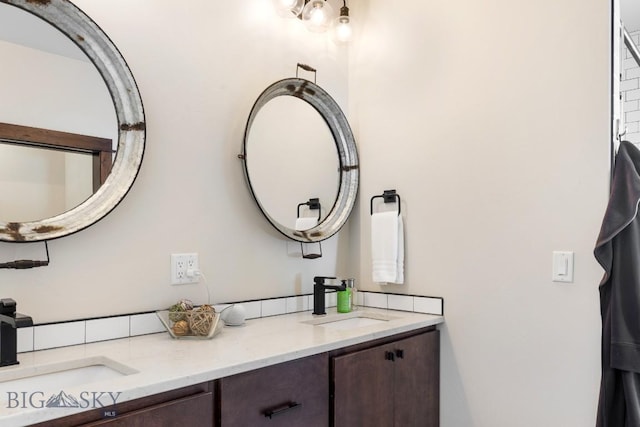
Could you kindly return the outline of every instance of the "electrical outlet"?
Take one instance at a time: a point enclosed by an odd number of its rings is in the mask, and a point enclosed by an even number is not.
[[[199,283],[199,272],[198,253],[186,253],[182,254],[171,254],[171,285],[180,284]]]

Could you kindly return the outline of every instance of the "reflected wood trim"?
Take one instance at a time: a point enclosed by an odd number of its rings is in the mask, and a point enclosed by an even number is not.
[[[97,191],[105,181],[111,170],[113,154],[112,140],[110,139],[53,130],[5,123],[0,123],[0,142],[39,148],[91,154],[93,158],[93,192]]]
[[[18,125],[5,123],[0,123],[0,139],[19,144],[31,145],[45,148],[73,150],[88,152],[113,152],[112,140],[110,139],[46,129]]]

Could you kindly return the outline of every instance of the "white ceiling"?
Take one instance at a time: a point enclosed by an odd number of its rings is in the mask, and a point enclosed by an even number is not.
[[[636,31],[640,30],[640,0],[620,0],[621,13],[621,17],[624,24],[628,31]]]

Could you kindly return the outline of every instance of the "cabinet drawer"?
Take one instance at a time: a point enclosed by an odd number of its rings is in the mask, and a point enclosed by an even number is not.
[[[110,420],[105,420],[83,425],[87,427],[99,426],[118,427],[145,427],[149,426],[160,427],[172,427],[180,425],[191,426],[213,426],[213,393],[207,392],[160,404],[122,415]]]
[[[328,423],[329,393],[328,355],[325,353],[244,373],[219,380],[220,402],[220,419],[222,427],[296,426],[315,427],[326,427]]]
[[[68,416],[41,422],[30,427],[110,426],[110,427],[123,426],[130,427],[145,426],[174,426],[179,425],[204,427],[213,426],[215,417],[214,410],[215,397],[213,392],[214,388],[214,382],[206,382],[165,392],[119,403],[117,405],[94,409]],[[117,411],[118,415],[113,418],[103,418],[104,412],[112,410]]]

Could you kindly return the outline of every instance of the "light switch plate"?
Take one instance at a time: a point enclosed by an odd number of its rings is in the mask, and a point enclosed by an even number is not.
[[[552,281],[568,283],[573,282],[574,270],[574,252],[570,251],[553,251],[552,271]]]

